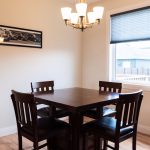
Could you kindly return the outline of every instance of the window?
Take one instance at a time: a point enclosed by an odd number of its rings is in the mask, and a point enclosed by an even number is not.
[[[112,80],[124,82],[127,82],[139,84],[149,84],[150,86],[150,7],[146,7],[144,8],[135,10],[118,14],[116,14],[111,16],[111,34],[110,49],[112,56],[111,64],[112,66]]]

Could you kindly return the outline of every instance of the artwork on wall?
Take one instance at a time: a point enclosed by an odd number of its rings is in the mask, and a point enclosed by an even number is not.
[[[42,33],[41,31],[26,29],[22,28],[12,27],[8,26],[0,25],[0,37],[3,37],[4,41],[0,43],[0,45],[15,46],[28,47],[38,48],[42,48]]]

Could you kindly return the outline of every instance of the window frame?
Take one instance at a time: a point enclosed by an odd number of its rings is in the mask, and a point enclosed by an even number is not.
[[[114,67],[112,70],[112,53],[110,47],[110,40],[111,34],[109,33],[111,33],[110,29],[111,21],[111,17],[112,15],[124,12],[131,11],[137,9],[143,8],[149,6],[149,2],[140,3],[140,1],[138,4],[127,7],[122,7],[117,9],[113,9],[107,12],[106,15],[106,35],[107,33],[106,38],[106,46],[109,58],[108,61],[108,67],[109,65],[108,71],[109,81],[115,81],[115,82],[118,80],[114,80],[112,77],[112,74],[114,70]],[[123,88],[126,89],[142,89],[146,91],[150,91],[150,85],[143,85],[139,84],[131,83],[125,81],[121,82],[123,83]]]

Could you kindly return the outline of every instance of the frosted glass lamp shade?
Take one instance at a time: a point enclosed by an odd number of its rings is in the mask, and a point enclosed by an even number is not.
[[[85,3],[77,3],[76,5],[76,9],[79,16],[86,16],[87,4]]]
[[[4,37],[0,37],[0,43],[3,43],[4,41]]]
[[[71,23],[73,24],[77,24],[78,22],[78,14],[76,13],[71,13]]]
[[[61,10],[62,16],[64,20],[70,20],[71,14],[71,10],[73,10],[69,7],[63,7],[65,8],[61,8]]]
[[[88,22],[90,23],[94,23],[95,21],[95,13],[93,12],[88,12],[87,16],[88,14]]]
[[[101,6],[97,7],[94,7],[93,10],[95,14],[95,19],[102,19],[103,15],[104,7],[99,7]]]

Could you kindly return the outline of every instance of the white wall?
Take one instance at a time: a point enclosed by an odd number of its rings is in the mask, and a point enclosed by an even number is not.
[[[21,91],[30,91],[30,81],[55,80],[55,88],[60,88],[77,86],[81,86],[89,88],[98,88],[98,81],[108,79],[108,44],[106,39],[108,39],[107,30],[107,15],[109,11],[126,7],[136,7],[135,5],[141,5],[141,3],[149,3],[149,0],[117,0],[113,3],[109,0],[101,0],[101,2],[96,4],[102,4],[105,8],[104,18],[99,26],[96,26],[90,29],[85,30],[85,31],[82,35],[81,32],[65,26],[60,13],[60,7],[72,5],[67,2],[60,0],[0,0],[0,24],[17,27],[43,31],[43,48],[41,49],[6,46],[0,46],[0,92],[1,90],[0,99],[0,136],[13,132],[16,126],[13,107],[10,98],[11,89],[15,89]],[[145,97],[142,106],[140,121],[141,127],[144,132],[150,132],[150,119],[146,117],[150,114],[149,107],[150,104],[149,99],[150,93],[145,91],[144,95]]]
[[[104,6],[105,10],[104,11],[104,16],[101,22],[100,26],[96,26],[91,29],[89,29],[84,32],[83,39],[83,60],[82,72],[83,74],[82,79],[82,83],[83,87],[90,88],[98,89],[98,81],[101,80],[109,80],[109,18],[108,18],[112,12],[115,13],[128,10],[150,5],[150,1],[148,0],[119,0],[112,1],[108,0],[101,0],[101,2],[99,2],[91,4],[91,7],[98,4]],[[148,91],[144,91],[144,99],[142,105],[140,116],[139,127],[139,131],[144,132],[142,133],[150,134],[150,117],[148,116],[150,113],[150,108],[149,110],[150,102],[150,92]],[[124,89],[124,91],[129,91],[129,89]]]
[[[66,87],[81,86],[81,32],[65,26],[64,22],[62,19],[60,9],[62,6],[66,6],[70,5],[69,3],[61,0],[0,0],[0,24],[17,27],[31,29],[35,30],[39,30],[43,32],[43,49],[31,48],[20,47],[6,46],[0,46],[0,99],[0,135],[4,135],[7,131],[9,133],[14,130],[15,122],[14,112],[11,101],[10,97],[11,89],[22,91],[30,91],[30,82],[32,81],[55,80],[55,88],[62,88]]]

